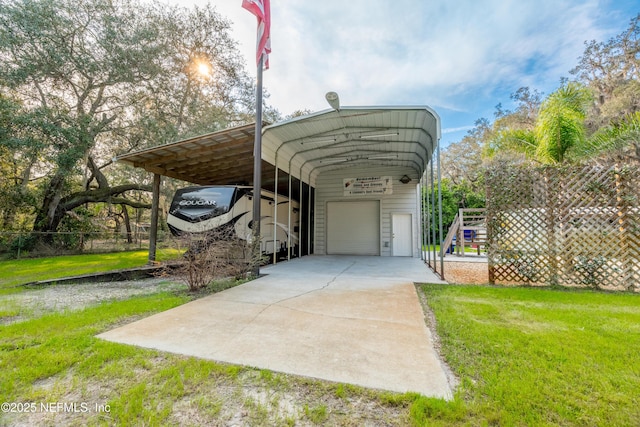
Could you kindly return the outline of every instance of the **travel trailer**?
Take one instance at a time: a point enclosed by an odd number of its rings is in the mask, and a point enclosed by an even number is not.
[[[169,228],[174,235],[179,236],[188,233],[200,234],[204,236],[218,230],[227,232],[233,239],[250,240],[253,235],[253,188],[246,186],[195,186],[177,190],[172,201],[167,220]],[[299,247],[299,203],[295,201],[289,203],[289,199],[283,196],[277,197],[277,210],[273,212],[277,196],[273,193],[262,189],[261,196],[261,221],[260,225],[261,239],[260,246],[262,254],[271,255],[275,251],[286,256],[290,244],[292,256],[297,256]]]

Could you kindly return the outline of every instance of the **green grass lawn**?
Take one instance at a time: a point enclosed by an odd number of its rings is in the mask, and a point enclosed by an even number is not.
[[[465,253],[476,254],[477,254],[477,248],[472,247],[468,246],[465,246]],[[431,246],[423,245],[423,250],[432,253],[434,252],[434,246]],[[436,255],[438,255],[440,251],[440,245],[435,245],[435,249]],[[480,253],[485,255],[486,251],[483,247],[480,252]],[[456,250],[455,247],[453,250],[453,254],[456,254]]]
[[[440,285],[419,286],[436,316],[443,356],[461,380],[452,402],[410,394],[393,394],[279,374],[264,370],[232,366],[102,341],[94,335],[123,323],[184,303],[193,297],[187,294],[165,293],[106,303],[80,310],[49,314],[0,327],[0,401],[29,403],[54,402],[85,402],[110,408],[108,413],[91,410],[85,413],[54,413],[30,415],[0,414],[0,424],[79,425],[225,425],[237,414],[244,414],[236,422],[242,425],[366,425],[461,426],[473,425],[530,426],[635,426],[640,418],[640,407],[637,402],[640,385],[640,295],[529,288],[506,288]]]
[[[117,270],[143,266],[148,263],[148,251],[115,252],[114,253],[77,255],[43,258],[0,261],[0,289],[36,281]],[[180,251],[172,249],[158,250],[158,260],[162,261],[179,257]]]
[[[640,424],[640,407],[637,402],[640,388],[640,295],[527,288],[505,288],[425,285],[423,289],[435,314],[446,360],[462,380],[454,402],[447,404],[424,402],[424,408],[415,411],[414,419],[424,419],[428,425],[512,425],[631,426]]]

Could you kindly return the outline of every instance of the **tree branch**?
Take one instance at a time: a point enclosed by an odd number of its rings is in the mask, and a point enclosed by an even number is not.
[[[151,209],[151,204],[143,203],[123,198],[119,197],[115,197],[111,199],[112,204],[126,205],[135,208]]]
[[[87,161],[87,165],[92,173],[92,178],[87,182],[91,182],[91,179],[95,178],[97,182],[100,189],[104,189],[109,188],[108,180],[97,166],[94,161],[92,156],[88,156]]]
[[[135,184],[126,184],[113,187],[102,188],[74,193],[62,199],[60,203],[60,209],[67,211],[72,210],[86,203],[97,203],[101,202],[119,204],[127,204],[133,207],[151,207],[142,203],[131,201],[123,197],[116,197],[128,191],[137,190],[151,192],[151,186],[147,186]]]

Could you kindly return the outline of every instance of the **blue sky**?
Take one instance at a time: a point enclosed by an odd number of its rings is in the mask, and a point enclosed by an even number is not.
[[[509,96],[524,85],[548,94],[557,88],[562,77],[571,77],[569,72],[577,63],[584,50],[584,42],[590,40],[605,41],[626,29],[631,19],[640,12],[639,0],[454,0],[321,0],[271,0],[272,24],[272,51],[269,70],[264,73],[264,85],[271,95],[267,102],[286,115],[301,109],[319,111],[329,108],[323,96],[328,91],[338,91],[343,106],[396,105],[428,105],[437,111],[441,118],[443,145],[460,140],[480,117],[492,119],[497,103],[508,109],[511,105]],[[232,22],[233,32],[251,75],[255,75],[255,17],[241,7],[241,0],[209,0],[219,12]],[[207,0],[164,0],[183,5],[205,4]]]

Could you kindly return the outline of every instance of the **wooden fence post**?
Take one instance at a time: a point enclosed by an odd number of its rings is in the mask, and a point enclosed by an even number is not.
[[[627,290],[632,290],[635,285],[633,279],[632,266],[628,259],[629,251],[628,235],[627,225],[629,217],[628,215],[629,205],[626,199],[627,198],[624,171],[617,163],[614,166],[616,205],[618,228],[618,236],[620,255],[620,262],[623,272],[623,281]]]
[[[156,260],[157,236],[158,225],[159,219],[159,196],[160,190],[161,176],[157,174],[154,174],[153,185],[153,191],[152,208],[151,217],[150,236],[148,260],[148,264],[154,264]]]
[[[492,186],[496,183],[490,180],[490,178],[489,169],[485,169],[485,184],[486,206],[486,216],[487,238],[486,248],[488,272],[488,280],[490,284],[494,285],[496,280],[494,260],[495,253],[493,245],[494,233],[493,227],[495,226],[494,218],[495,216],[495,208],[493,202]]]
[[[553,178],[553,168],[544,168],[545,199],[545,212],[546,234],[548,248],[549,264],[549,283],[556,286],[559,282],[558,273],[558,265],[557,242],[555,230],[556,226],[555,210],[558,199],[558,190]]]

